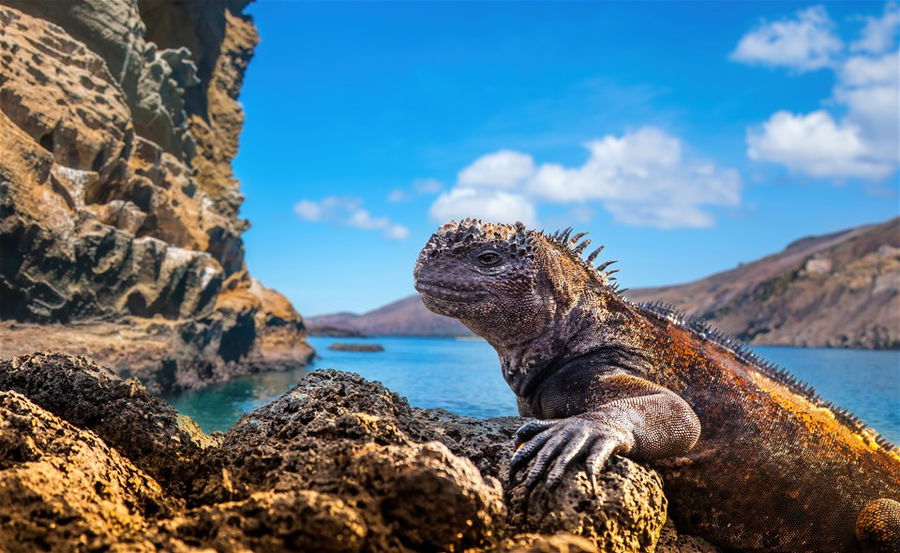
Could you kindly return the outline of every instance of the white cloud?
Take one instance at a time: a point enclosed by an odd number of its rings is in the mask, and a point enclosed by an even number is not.
[[[732,60],[775,67],[788,67],[801,72],[819,69],[832,65],[835,55],[839,54],[843,47],[843,43],[833,32],[834,25],[823,7],[815,6],[797,12],[795,18],[765,23],[742,37],[731,56]]]
[[[645,127],[620,137],[608,136],[585,144],[591,155],[583,167],[567,168],[553,164],[546,164],[540,167],[529,184],[530,190],[537,196],[556,201],[614,200],[646,204],[671,203],[678,197],[687,198],[690,203],[729,205],[738,203],[740,186],[737,174],[729,170],[722,170],[707,162],[685,159],[681,140],[653,127]]]
[[[835,101],[846,106],[846,114],[843,118],[842,123],[859,129],[860,137],[865,147],[862,155],[871,159],[886,167],[884,175],[873,175],[877,178],[888,175],[900,165],[900,81],[900,53],[895,52],[875,57],[867,57],[854,56],[847,60],[839,75],[839,81],[832,95]]]
[[[362,207],[362,201],[357,198],[331,196],[325,198],[318,202],[307,200],[301,200],[294,205],[294,212],[300,219],[311,222],[328,222],[368,230],[380,230],[385,238],[399,240],[409,236],[409,230],[405,226],[394,223],[387,217],[375,217],[367,210]]]
[[[510,150],[503,150],[483,156],[461,171],[458,176],[458,184],[462,186],[475,187],[488,187],[511,188],[519,184],[525,179],[531,176],[534,170],[534,162],[531,156]]]
[[[782,110],[774,113],[765,123],[747,132],[747,154],[752,159],[780,164],[796,173],[822,178],[849,178],[882,179],[895,172],[900,164],[900,73],[900,57],[894,44],[899,18],[896,4],[888,4],[881,18],[868,18],[860,39],[852,43],[850,49],[856,55],[849,55],[846,48],[832,54],[832,69],[836,76],[836,84],[826,104],[831,110],[820,109],[806,114],[795,114]]]
[[[313,222],[317,222],[321,220],[325,209],[324,205],[306,200],[302,200],[294,205],[294,211],[297,216],[303,220]]]
[[[609,136],[587,143],[589,158],[582,166],[571,167],[550,163],[535,165],[529,155],[506,150],[483,156],[461,171],[457,187],[439,197],[432,207],[431,216],[438,220],[473,216],[495,220],[522,220],[527,223],[536,219],[535,203],[539,201],[575,205],[582,214],[590,211],[586,203],[598,200],[618,221],[631,225],[665,228],[713,226],[715,219],[704,206],[731,206],[739,204],[741,182],[737,171],[719,168],[708,162],[687,158],[681,140],[653,127],[646,127],[620,136]],[[474,173],[481,176],[489,174],[492,179],[470,178]],[[505,183],[503,191],[496,189],[497,183]]]
[[[395,240],[401,240],[409,237],[410,233],[409,229],[402,225],[396,224],[392,224],[386,228],[384,233],[387,238]]]
[[[839,78],[842,86],[847,87],[882,85],[896,86],[900,77],[900,57],[896,51],[882,56],[855,56],[846,60],[839,70]]]
[[[876,54],[882,53],[896,48],[896,39],[897,33],[900,28],[900,9],[896,3],[890,2],[886,5],[883,17],[865,17],[866,24],[859,39],[853,42],[850,47],[851,51],[857,52],[861,51]]]
[[[884,177],[893,170],[890,165],[868,157],[865,144],[858,127],[836,123],[827,112],[820,110],[804,115],[780,111],[776,113],[757,131],[749,131],[747,139],[750,159],[768,161],[782,164],[792,171],[816,177],[866,177],[873,178]]]
[[[535,204],[523,195],[509,192],[487,189],[479,189],[468,187],[457,187],[439,196],[430,208],[430,214],[436,221],[446,221],[452,219],[462,219],[468,217],[474,217],[490,221],[510,223],[520,221],[528,225],[535,225],[537,220]]]

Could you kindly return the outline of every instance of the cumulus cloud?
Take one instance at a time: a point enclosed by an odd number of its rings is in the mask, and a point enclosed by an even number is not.
[[[893,170],[889,163],[869,158],[859,127],[837,124],[827,112],[820,110],[804,115],[780,111],[776,113],[758,130],[748,132],[748,156],[752,159],[779,163],[795,171],[816,177],[884,177]]]
[[[850,46],[831,53],[832,60],[829,66],[835,73],[836,83],[826,104],[832,109],[821,109],[806,114],[778,111],[762,124],[747,132],[747,154],[752,159],[780,164],[795,173],[816,177],[882,179],[893,173],[900,164],[900,86],[898,82],[900,63],[896,42],[899,21],[897,4],[888,4],[882,17],[868,18],[859,38]],[[831,28],[824,9],[816,8],[820,27]]]
[[[853,52],[861,51],[876,54],[882,53],[895,48],[897,32],[900,27],[900,7],[895,3],[887,3],[882,17],[865,17],[866,24],[859,39],[853,42],[850,47]]]
[[[474,217],[495,222],[511,223],[520,221],[528,225],[535,225],[537,221],[535,204],[530,199],[521,194],[488,189],[465,187],[456,187],[448,192],[440,195],[430,207],[430,216],[437,221],[446,221],[452,219],[462,219],[468,217]]]
[[[330,196],[317,202],[303,199],[294,205],[294,212],[300,219],[311,222],[326,222],[368,230],[381,231],[384,238],[398,240],[407,238],[410,233],[407,227],[395,223],[386,217],[375,217],[367,210],[362,207],[362,201],[357,198]]]
[[[840,53],[844,46],[842,42],[834,33],[834,26],[823,6],[814,6],[797,12],[794,18],[771,22],[764,22],[755,29],[742,37],[731,56],[732,60],[774,67],[788,67],[801,72],[819,69],[832,65],[835,56]]]
[[[534,163],[531,156],[510,150],[502,150],[497,152],[483,156],[461,171],[458,176],[459,185],[467,187],[489,187],[512,188],[531,176],[534,170]]]
[[[607,136],[584,144],[590,155],[584,165],[571,167],[553,163],[536,164],[531,156],[520,152],[504,150],[482,156],[460,172],[455,188],[439,197],[431,207],[431,216],[438,220],[470,216],[503,221],[521,220],[532,224],[536,218],[536,202],[574,205],[580,213],[589,213],[588,202],[598,202],[619,221],[631,225],[664,228],[713,226],[715,219],[705,206],[733,206],[740,203],[741,180],[736,170],[718,168],[712,163],[687,156],[681,140],[654,127],[645,127],[621,136]]]

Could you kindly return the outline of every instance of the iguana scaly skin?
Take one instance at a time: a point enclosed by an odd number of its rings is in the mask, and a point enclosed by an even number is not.
[[[900,452],[847,412],[824,401],[784,371],[755,357],[747,348],[698,322],[657,305],[637,306],[619,295],[605,266],[592,267],[597,252],[582,260],[588,241],[567,231],[550,236],[523,227],[466,220],[441,226],[424,247],[415,266],[416,287],[430,311],[456,318],[490,343],[498,353],[504,377],[517,396],[520,414],[537,418],[517,431],[518,450],[511,462],[511,479],[554,486],[572,464],[581,463],[594,479],[612,453],[650,462],[663,476],[672,516],[680,528],[732,551],[809,552],[900,551]]]

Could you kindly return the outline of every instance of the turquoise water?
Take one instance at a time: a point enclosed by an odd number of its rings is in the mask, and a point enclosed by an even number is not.
[[[394,391],[407,397],[411,405],[425,408],[440,407],[458,413],[484,418],[517,414],[514,397],[501,376],[495,352],[485,341],[472,340],[386,337],[362,339],[311,337],[310,342],[321,357],[310,368],[332,368],[357,372],[368,379],[380,381]],[[760,355],[789,369],[800,378],[813,385],[822,396],[852,411],[894,443],[900,443],[900,351],[878,351],[768,347],[754,347]],[[272,400],[294,385],[305,373],[304,368],[292,371],[241,377],[203,390],[186,392],[167,399],[180,411],[194,419],[205,431],[226,430],[244,413]],[[380,343],[386,351],[374,353],[331,351],[326,348],[334,342]]]

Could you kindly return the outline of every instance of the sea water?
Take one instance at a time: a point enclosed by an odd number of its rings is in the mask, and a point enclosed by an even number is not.
[[[204,431],[226,430],[243,414],[274,399],[292,387],[309,370],[330,368],[356,372],[367,379],[380,381],[392,390],[407,397],[412,406],[427,408],[440,407],[456,413],[484,418],[517,414],[514,396],[501,376],[496,352],[481,339],[421,338],[394,337],[356,338],[310,337],[309,341],[320,357],[310,367],[284,372],[266,373],[241,377],[197,391],[189,391],[167,398],[176,409],[194,419]],[[881,351],[755,346],[754,350],[763,357],[788,369],[801,379],[813,385],[821,396],[851,411],[895,444],[900,444],[900,351]],[[384,352],[329,351],[328,346],[335,342],[376,343],[384,347]]]

